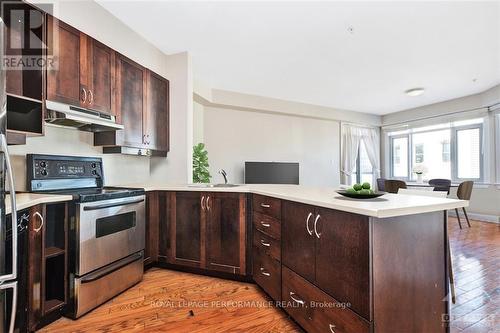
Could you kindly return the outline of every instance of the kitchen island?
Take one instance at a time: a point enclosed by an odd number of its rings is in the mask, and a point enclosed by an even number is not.
[[[148,193],[147,251],[151,262],[166,268],[187,270],[204,274],[251,278],[297,322],[308,332],[447,332],[448,300],[447,210],[467,206],[467,201],[422,196],[387,194],[377,199],[355,200],[342,197],[333,189],[286,185],[245,185],[228,188],[205,187],[196,185],[143,185]]]

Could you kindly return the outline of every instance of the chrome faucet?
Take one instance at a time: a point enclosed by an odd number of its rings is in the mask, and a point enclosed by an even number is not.
[[[219,171],[219,175],[220,173],[224,178],[224,183],[227,184],[228,182],[227,177],[227,173],[224,169],[220,169]]]

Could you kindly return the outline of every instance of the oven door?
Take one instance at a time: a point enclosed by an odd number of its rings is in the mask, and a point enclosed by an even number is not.
[[[145,246],[145,195],[77,204],[76,229],[76,250],[77,254],[76,267],[76,275],[81,276],[142,250]]]

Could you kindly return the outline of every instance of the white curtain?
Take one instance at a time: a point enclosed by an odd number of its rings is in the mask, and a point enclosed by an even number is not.
[[[341,183],[349,185],[352,181],[352,174],[355,168],[360,143],[363,141],[369,159],[373,169],[373,177],[374,181],[380,177],[380,144],[378,131],[374,128],[360,127],[353,125],[342,124],[342,146],[341,179]]]
[[[380,141],[378,131],[374,128],[361,128],[362,135],[362,139],[365,145],[366,151],[371,164],[373,169],[373,175],[374,183],[380,176]]]
[[[348,125],[342,125],[342,149],[341,176],[341,180],[342,184],[351,185],[351,176],[356,166],[356,160],[358,152],[361,136],[360,128]]]

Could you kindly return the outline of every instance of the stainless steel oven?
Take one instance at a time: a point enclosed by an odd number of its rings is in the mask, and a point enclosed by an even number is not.
[[[32,192],[72,194],[73,200],[68,206],[68,214],[70,218],[70,226],[68,232],[68,244],[69,283],[70,297],[66,315],[72,318],[77,318],[142,280],[145,239],[145,190],[138,188],[103,187],[104,182],[102,158],[27,154],[27,182]]]
[[[76,204],[76,275],[82,276],[93,271],[144,249],[145,245],[145,195],[83,203]]]

